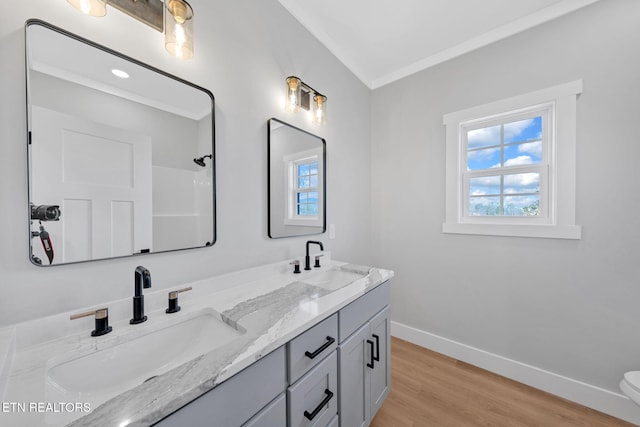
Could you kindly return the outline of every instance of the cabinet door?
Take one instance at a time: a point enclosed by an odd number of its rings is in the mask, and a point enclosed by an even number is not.
[[[371,378],[371,419],[375,415],[389,393],[391,377],[390,354],[390,309],[388,305],[387,307],[370,320],[370,336],[367,338],[374,343],[374,367],[369,370]]]
[[[273,401],[250,420],[241,427],[286,427],[286,396],[283,394]]]
[[[369,391],[370,381],[367,364],[370,360],[370,347],[366,342],[369,337],[369,324],[365,324],[338,347],[339,363],[339,421],[341,427],[360,427],[368,425],[370,418],[370,395]]]

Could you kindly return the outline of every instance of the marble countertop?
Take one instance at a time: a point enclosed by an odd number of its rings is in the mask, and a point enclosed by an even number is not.
[[[147,308],[148,321],[141,325],[129,325],[126,315],[118,316],[111,323],[114,332],[102,337],[91,337],[87,325],[93,325],[92,319],[83,325],[84,330],[60,336],[51,335],[65,325],[63,332],[69,332],[69,313],[45,319],[40,319],[14,327],[17,345],[0,416],[0,424],[16,426],[50,425],[55,426],[148,426],[160,420],[216,386],[372,289],[393,277],[393,271],[353,265],[331,260],[328,253],[322,268],[293,275],[288,261],[209,278],[188,284],[193,290],[180,296],[181,312],[169,316],[164,312],[167,290],[162,291],[164,302],[158,296]],[[224,345],[178,366],[139,385],[101,395],[60,395],[53,393],[46,380],[48,367],[51,361],[75,353],[87,353],[157,329],[206,309],[214,309],[229,324],[239,325],[244,332]],[[321,287],[306,283],[329,269],[341,269],[361,272],[365,276],[339,287]],[[109,303],[110,314],[130,311],[130,299]]]

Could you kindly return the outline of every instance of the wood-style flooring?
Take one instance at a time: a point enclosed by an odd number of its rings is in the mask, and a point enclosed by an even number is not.
[[[392,364],[392,386],[390,394],[372,422],[371,427],[474,427],[478,426],[541,427],[636,427],[634,425],[479,368],[396,338],[392,338],[391,360]]]

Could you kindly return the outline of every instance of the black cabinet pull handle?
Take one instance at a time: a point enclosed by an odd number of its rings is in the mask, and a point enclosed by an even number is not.
[[[318,414],[322,409],[322,408],[328,404],[332,397],[335,394],[328,389],[325,389],[325,392],[326,396],[318,406],[310,413],[309,412],[305,410],[304,412],[304,416],[309,420],[313,420]]]
[[[372,337],[374,337],[376,341],[376,356],[373,356],[373,360],[374,360],[378,362],[380,361],[380,343],[379,336],[375,334],[372,334]]]
[[[335,342],[335,339],[327,335],[326,340],[327,340],[323,345],[313,352],[306,351],[305,354],[308,358],[313,359],[316,357],[331,345]]]
[[[367,363],[366,366],[372,369],[374,368],[374,360],[375,362],[374,353],[374,342],[370,340],[366,340],[367,344],[371,345],[370,346],[370,355],[371,359],[370,363]]]

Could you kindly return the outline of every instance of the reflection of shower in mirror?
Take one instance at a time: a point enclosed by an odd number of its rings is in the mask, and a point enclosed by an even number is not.
[[[212,159],[212,155],[210,154],[211,155],[206,155],[198,158],[194,158],[193,161],[198,165],[202,167],[205,167],[206,165],[204,159],[208,158]]]

